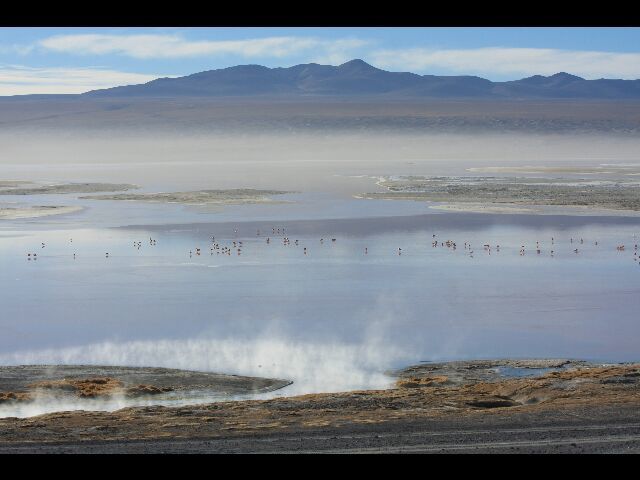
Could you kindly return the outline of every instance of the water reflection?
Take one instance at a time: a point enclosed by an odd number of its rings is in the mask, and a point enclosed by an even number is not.
[[[640,228],[636,219],[489,215],[441,214],[405,218],[204,224],[143,228],[22,231],[0,236],[2,305],[0,348],[1,354],[112,341],[207,338],[257,339],[265,336],[303,342],[362,344],[372,339],[405,351],[409,360],[511,356],[538,356],[602,358],[619,361],[636,359],[639,327],[635,321],[640,290],[640,267],[633,246]],[[230,254],[211,249],[213,235],[216,243],[230,247]],[[448,239],[456,243],[455,249],[440,244]],[[27,259],[27,252],[38,253],[37,261]],[[275,226],[285,228],[286,233],[272,234]],[[615,250],[620,243],[627,243],[626,251]]]

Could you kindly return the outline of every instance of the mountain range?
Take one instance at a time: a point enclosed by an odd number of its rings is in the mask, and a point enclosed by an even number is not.
[[[159,78],[144,84],[123,86],[87,92],[77,96],[87,98],[218,97],[227,96],[360,96],[371,95],[395,98],[399,97],[519,99],[546,98],[579,99],[640,99],[640,80],[597,79],[589,80],[563,72],[548,76],[537,75],[513,81],[495,82],[476,76],[448,76],[422,75],[406,72],[391,72],[379,69],[359,59],[355,59],[338,66],[322,65],[314,63],[298,65],[286,68],[270,68],[258,65],[242,65],[226,68],[206,71],[176,78]]]

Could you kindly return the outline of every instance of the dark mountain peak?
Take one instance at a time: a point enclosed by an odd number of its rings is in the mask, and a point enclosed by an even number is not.
[[[381,70],[369,64],[361,59],[354,59],[339,65],[338,68],[342,70],[357,71],[381,71]]]
[[[572,81],[580,81],[584,80],[584,78],[564,72],[560,72],[555,74],[548,77],[550,79],[557,81],[567,82]]]
[[[255,64],[248,64],[244,65],[239,65],[225,68],[220,70],[228,73],[226,74],[256,75],[264,74],[268,72],[272,69],[261,65]],[[207,72],[214,74],[218,70],[211,70]]]
[[[550,76],[536,75],[524,78],[520,80],[515,80],[518,82],[533,84],[549,84],[550,82],[561,83],[566,83],[574,81],[581,81],[585,80],[584,78],[564,72],[559,72]]]
[[[226,70],[245,71],[264,71],[269,70],[269,68],[258,64],[245,64],[243,65],[239,65],[226,68]]]

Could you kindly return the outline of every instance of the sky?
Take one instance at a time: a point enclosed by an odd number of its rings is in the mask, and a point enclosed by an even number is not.
[[[640,79],[640,28],[529,28],[513,27],[491,28],[418,28],[410,27],[388,28],[275,28],[12,28],[0,28],[0,95],[56,93],[80,93],[94,89],[147,82],[159,77],[172,77],[243,64],[258,64],[270,67],[286,67],[302,63],[315,63],[337,65],[358,57],[377,67],[391,71],[408,71],[420,74],[447,75],[476,75],[495,81],[513,80],[537,74],[548,75],[563,71],[589,79],[605,78]]]

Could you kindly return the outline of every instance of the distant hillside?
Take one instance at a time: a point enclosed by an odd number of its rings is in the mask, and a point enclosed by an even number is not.
[[[322,95],[341,96],[376,95],[391,97],[468,98],[521,98],[640,99],[640,80],[620,80],[610,79],[588,80],[563,72],[547,77],[538,75],[514,81],[496,82],[474,76],[448,76],[420,75],[404,72],[390,72],[376,68],[357,58],[338,66],[320,65],[315,63],[298,65],[287,68],[269,68],[257,65],[244,65],[202,72],[178,78],[160,78],[144,84],[124,86],[87,92],[80,97],[106,98],[147,97],[207,97],[273,95],[292,96],[318,96]]]

